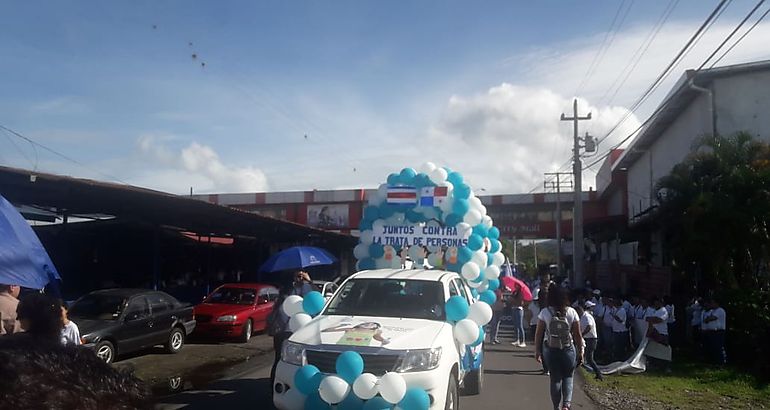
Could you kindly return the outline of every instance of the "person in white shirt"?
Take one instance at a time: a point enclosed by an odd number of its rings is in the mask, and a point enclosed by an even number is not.
[[[723,365],[727,363],[727,358],[725,348],[726,314],[725,310],[719,306],[718,301],[711,297],[707,299],[705,306],[707,310],[703,311],[701,328],[703,333],[704,341],[708,356],[711,361],[717,364]]]
[[[655,297],[652,300],[652,306],[645,318],[648,323],[648,329],[647,336],[649,339],[666,346],[669,346],[668,311],[664,305],[662,299]],[[665,361],[664,367],[666,372],[671,372],[670,365],[670,361]],[[658,360],[648,356],[648,359],[653,366]]]
[[[629,334],[626,325],[627,314],[625,309],[620,304],[613,300],[609,315],[613,336],[612,334],[613,339],[612,343],[613,347],[613,358],[620,361],[626,360],[626,349],[629,344]]]
[[[595,361],[594,355],[597,343],[598,335],[595,321],[590,311],[596,306],[592,301],[585,301],[585,310],[579,306],[575,309],[580,319],[580,329],[586,346],[584,358],[586,362],[594,372],[596,380],[603,380],[602,374]]]
[[[703,307],[700,298],[695,297],[697,298],[693,298],[692,302],[688,309],[690,313],[690,325],[692,338],[692,342],[697,346],[701,345],[700,344],[702,317]]]
[[[673,328],[676,321],[675,312],[675,308],[673,302],[669,296],[664,296],[663,301],[665,304],[665,309],[667,310],[668,316],[667,322],[669,338],[670,339],[673,333]]]
[[[61,309],[62,314],[62,318],[64,325],[61,332],[61,341],[63,345],[73,344],[74,345],[79,345],[82,343],[78,326],[73,321],[69,320],[68,315],[68,310],[66,304],[62,302]]]
[[[533,300],[528,303],[528,309],[531,315],[529,323],[532,336],[534,342],[535,333],[538,320],[538,316],[541,309],[540,308],[538,302],[538,297],[533,296]]]

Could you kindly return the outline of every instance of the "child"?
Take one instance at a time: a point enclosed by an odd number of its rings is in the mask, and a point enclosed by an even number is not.
[[[65,302],[62,302],[61,307],[62,318],[64,325],[61,332],[61,341],[63,345],[73,344],[75,345],[79,345],[82,343],[78,326],[72,321],[68,317],[68,310]]]

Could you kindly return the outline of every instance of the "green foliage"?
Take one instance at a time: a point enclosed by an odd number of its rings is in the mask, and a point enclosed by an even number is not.
[[[729,361],[751,370],[765,379],[770,381],[770,292],[766,291],[746,290],[725,290],[719,293],[719,298],[722,306],[728,314],[728,330],[726,340]]]
[[[755,140],[748,134],[740,133],[730,137],[706,137],[699,139],[687,159],[673,168],[670,174],[660,180],[657,187],[659,207],[657,219],[663,229],[676,266],[689,273],[690,279],[697,274],[707,288],[767,287],[767,265],[770,249],[770,146],[763,142]]]

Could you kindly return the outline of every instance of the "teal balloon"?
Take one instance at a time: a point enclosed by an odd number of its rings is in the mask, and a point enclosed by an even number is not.
[[[362,410],[364,405],[364,400],[359,398],[351,391],[344,400],[336,405],[336,410]]]
[[[428,394],[425,390],[418,388],[408,388],[403,399],[398,403],[398,407],[403,410],[428,410],[430,406],[430,398]]]
[[[453,213],[459,215],[464,215],[468,212],[469,208],[469,203],[467,199],[455,199],[452,206]]]
[[[479,293],[478,292],[475,288],[471,288],[471,294],[473,297],[475,299],[479,297]]]
[[[369,219],[362,219],[359,224],[359,229],[360,231],[371,230],[373,227],[373,221]]]
[[[488,282],[488,289],[493,291],[498,289],[500,285],[500,283],[499,279],[489,279]]]
[[[495,291],[487,290],[480,294],[480,300],[490,305],[490,306],[494,305],[495,302],[497,298],[494,292]]]
[[[369,256],[374,259],[376,259],[380,258],[384,256],[384,248],[381,244],[377,243],[373,243],[369,245]]]
[[[365,402],[364,407],[363,405],[363,410],[390,410],[394,407],[380,396],[375,396],[375,397]]]
[[[309,395],[305,401],[304,408],[306,410],[323,410],[332,409],[331,405],[323,401],[318,391],[315,391],[313,394]]]
[[[376,269],[376,264],[374,259],[372,258],[365,258],[360,260],[358,264],[360,270],[369,270]]]
[[[471,188],[466,184],[463,183],[456,186],[454,186],[453,195],[456,199],[468,199],[470,196]]]
[[[472,251],[476,251],[480,250],[483,246],[483,238],[477,234],[471,234],[468,240],[468,242],[467,247]]]
[[[498,228],[493,226],[489,229],[488,236],[490,238],[499,240],[500,234],[500,232]]]
[[[447,173],[448,174],[452,173],[453,171],[452,169],[446,166],[442,167]]]
[[[296,372],[294,378],[294,384],[301,393],[308,395],[318,391],[318,388],[323,377],[318,368],[312,365],[306,365],[299,368]],[[322,376],[319,378],[315,377],[318,375]]]
[[[446,316],[448,321],[452,322],[456,322],[466,318],[468,314],[469,310],[469,304],[463,297],[459,296],[452,296],[446,303],[445,308]]]
[[[364,217],[365,219],[374,220],[379,219],[380,217],[379,207],[373,205],[369,205],[364,208],[364,213],[363,211]]]
[[[483,343],[485,336],[484,326],[480,326],[479,329],[479,335],[476,341],[470,345],[474,347],[477,346]]]
[[[485,276],[484,274],[480,274],[477,278],[472,281],[476,283],[481,283],[485,280]]]
[[[423,173],[420,173],[415,176],[414,181],[414,185],[418,188],[435,186],[435,182],[434,184],[430,179],[429,176]]]
[[[481,224],[479,224],[472,228],[472,233],[476,234],[484,238],[488,236],[488,230],[485,225]]]
[[[454,212],[446,216],[445,223],[446,226],[454,226],[458,224],[463,221],[463,217],[459,215]]]
[[[455,264],[447,263],[446,266],[446,270],[449,271],[453,272],[460,273],[462,264]]]
[[[304,312],[310,315],[314,316],[321,312],[325,303],[325,299],[321,293],[316,291],[311,291],[304,296],[302,304]]]
[[[488,254],[487,252],[488,257],[487,258],[487,266],[490,266],[494,264],[494,253],[489,252]]]
[[[406,219],[411,222],[416,223],[425,221],[425,219],[424,215],[413,210],[407,210],[405,214]]]
[[[391,205],[383,204],[384,205],[380,206],[379,211],[380,218],[384,219],[388,218],[397,212],[397,208],[396,207]]]
[[[462,247],[458,249],[458,264],[463,265],[471,260],[473,253],[474,252],[467,247]]]
[[[496,253],[501,250],[501,244],[499,240],[495,239],[490,239],[490,246],[489,253],[493,253],[492,254]]]
[[[336,361],[336,366],[335,366],[337,374],[351,385],[355,382],[356,378],[363,373],[364,365],[364,361],[360,354],[354,351],[347,351],[339,355]]]
[[[415,176],[417,174],[415,170],[411,168],[406,168],[402,169],[399,175],[400,179],[403,183],[408,184],[408,185],[413,184]]]
[[[462,175],[458,172],[454,171],[455,172],[450,172],[447,177],[447,181],[453,184],[453,186],[457,186],[464,183]]]
[[[400,183],[400,175],[395,173],[391,173],[387,178],[387,184],[392,186],[399,185]]]

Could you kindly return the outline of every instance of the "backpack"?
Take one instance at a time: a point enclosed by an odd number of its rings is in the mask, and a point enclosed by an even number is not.
[[[551,320],[547,327],[548,339],[547,344],[550,349],[564,349],[568,347],[572,344],[570,324],[568,322],[565,314],[560,312],[556,313],[553,309],[549,308],[549,310],[552,316]]]
[[[266,326],[267,330],[269,336],[274,336],[281,333],[285,331],[285,325],[282,321],[280,316],[279,309],[282,307],[277,303],[276,303],[267,318],[267,322]]]

